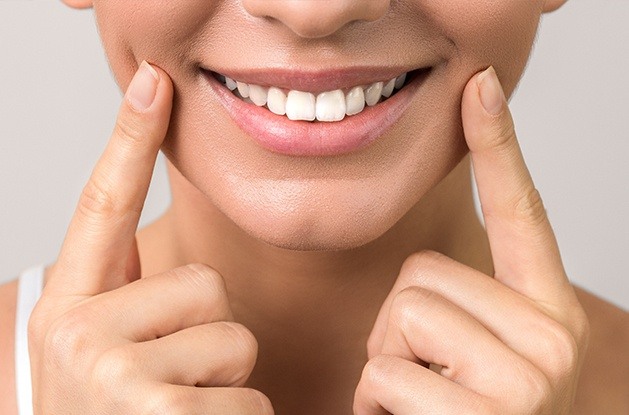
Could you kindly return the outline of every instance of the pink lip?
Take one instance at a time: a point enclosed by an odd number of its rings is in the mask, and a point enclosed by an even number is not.
[[[208,71],[202,70],[204,75],[216,96],[224,106],[234,122],[258,144],[269,151],[292,156],[329,156],[345,154],[362,149],[379,137],[399,119],[412,101],[414,95],[430,71],[426,70],[418,71],[412,81],[387,100],[373,107],[366,107],[364,111],[357,115],[345,117],[342,121],[329,123],[321,122],[291,121],[287,117],[274,114],[266,108],[247,103],[237,97]]]
[[[357,85],[369,85],[381,81],[387,81],[418,68],[402,67],[362,67],[328,69],[330,70],[308,71],[298,69],[288,70],[281,68],[274,68],[262,69],[256,68],[244,70],[224,69],[213,69],[213,71],[242,82],[268,87],[273,86],[287,90],[295,90],[317,94],[321,92],[339,89],[347,89]]]

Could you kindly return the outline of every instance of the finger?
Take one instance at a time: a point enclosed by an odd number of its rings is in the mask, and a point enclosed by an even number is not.
[[[501,87],[494,69],[490,68],[472,79],[465,89],[462,105],[463,123],[467,143],[470,149],[479,195],[494,261],[495,277],[505,284],[529,297],[543,301],[553,302],[569,285],[564,271],[555,237],[548,219],[539,194],[535,187],[522,156],[515,133],[513,122]]]
[[[83,306],[83,314],[100,315],[100,326],[105,333],[115,332],[124,339],[134,342],[146,341],[165,336],[186,328],[222,320],[233,320],[223,278],[218,272],[207,266],[200,264],[192,264],[171,270],[167,272],[138,280],[114,291],[107,292],[90,299]]]
[[[128,413],[201,415],[209,414],[222,415],[273,415],[274,411],[270,401],[265,395],[256,390],[248,388],[223,388],[217,387],[205,388],[174,385],[154,384],[147,385],[146,392],[132,395],[129,399],[133,401],[132,407],[136,410]]]
[[[82,193],[62,247],[59,259],[55,265],[55,271],[46,286],[47,294],[72,295],[91,295],[123,285],[126,277],[125,269],[140,215],[150,182],[157,154],[167,130],[172,104],[172,84],[165,72],[142,63],[130,84],[120,109],[115,129],[107,146]]]
[[[142,378],[148,380],[186,386],[243,386],[254,367],[257,356],[257,343],[252,333],[242,325],[231,322],[218,322],[191,327],[151,341],[128,344],[110,349],[98,359],[94,369],[95,377],[99,379],[118,379],[124,380]]]
[[[483,396],[498,398],[506,391],[519,389],[526,391],[529,385],[521,384],[529,379],[533,379],[541,384],[547,383],[545,376],[532,364],[515,353],[493,335],[481,324],[466,312],[437,294],[417,287],[410,287],[399,293],[392,305],[389,321],[383,344],[382,354],[396,356],[411,361],[418,359],[442,366],[440,374],[450,380]],[[512,398],[515,404],[520,396],[514,394]],[[525,407],[528,401],[518,406]],[[487,362],[490,355],[492,362]]]
[[[398,357],[386,355],[379,355],[369,361],[366,365],[355,393],[353,408],[355,415],[382,415],[390,413],[397,415],[436,414],[483,414],[492,413],[485,399],[472,391],[452,382],[428,369]]]
[[[134,235],[133,239],[125,270],[125,283],[129,283],[134,281],[140,279],[141,275],[141,265],[139,257],[139,253],[138,248],[137,239]]]
[[[368,352],[370,357],[383,353],[382,349],[391,310],[391,304],[398,294],[409,287],[418,287],[438,294],[466,312],[485,327],[503,343],[539,368],[543,368],[551,379],[561,378],[565,371],[577,357],[576,348],[582,331],[574,316],[580,312],[576,302],[572,308],[568,307],[559,310],[547,309],[491,278],[444,255],[435,252],[425,251],[411,256],[404,263],[399,277],[383,305],[370,336]]]

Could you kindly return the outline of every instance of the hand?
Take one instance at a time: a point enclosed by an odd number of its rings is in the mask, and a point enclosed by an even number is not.
[[[474,76],[465,89],[462,106],[464,130],[471,155],[493,258],[495,274],[492,278],[435,252],[418,252],[407,259],[393,288],[383,305],[368,342],[368,361],[355,394],[354,411],[357,415],[387,414],[565,414],[571,410],[579,372],[587,344],[588,322],[565,273],[555,238],[542,203],[523,160],[503,91],[492,67],[485,72]]]
[[[57,261],[50,270],[44,292],[29,321],[29,346],[31,358],[35,414],[192,414],[211,413],[272,414],[273,410],[267,398],[260,392],[242,387],[253,369],[257,356],[257,342],[249,330],[233,321],[222,277],[214,269],[201,265],[190,265],[141,279],[135,234],[157,155],[167,130],[172,104],[173,86],[166,73],[143,62],[128,89],[112,137],[83,191]]]

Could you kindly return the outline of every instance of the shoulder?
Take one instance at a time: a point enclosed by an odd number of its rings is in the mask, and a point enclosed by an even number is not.
[[[629,413],[629,366],[629,313],[578,287],[576,291],[579,299],[588,316],[590,324],[590,340],[580,377],[575,404],[575,414],[607,413]]]
[[[14,358],[15,332],[15,316],[18,282],[15,280],[0,286],[0,390],[3,391],[3,399],[0,399],[0,413],[8,415],[17,414],[17,409],[15,383],[15,362]]]

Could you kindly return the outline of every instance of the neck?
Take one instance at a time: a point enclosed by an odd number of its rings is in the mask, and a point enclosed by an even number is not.
[[[356,385],[366,358],[366,341],[381,305],[396,279],[402,263],[412,253],[426,249],[436,250],[477,269],[488,271],[489,263],[488,246],[485,234],[477,219],[472,196],[469,162],[467,157],[438,186],[433,189],[392,228],[374,241],[355,249],[339,251],[292,251],[273,246],[249,236],[218,210],[169,164],[169,169],[174,203],[162,218],[139,233],[138,240],[144,275],[150,275],[189,263],[200,262],[213,266],[225,279],[235,320],[250,328],[259,342],[259,360],[249,384],[268,394],[272,401],[299,399],[302,405],[311,397],[313,410],[333,413],[332,407],[323,408],[321,401],[335,402],[334,393],[339,393],[338,401],[347,401],[349,392],[341,387],[334,388],[332,383]],[[319,392],[327,398],[320,399]]]

